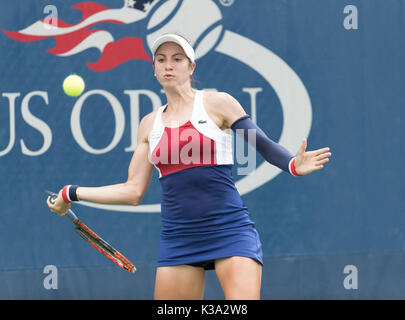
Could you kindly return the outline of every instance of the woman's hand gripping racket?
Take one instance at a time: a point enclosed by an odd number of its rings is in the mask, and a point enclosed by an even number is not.
[[[89,228],[82,222],[81,222],[70,208],[66,214],[66,215],[73,223],[75,226],[75,231],[92,246],[109,259],[115,263],[122,268],[131,273],[134,273],[136,270],[135,266],[124,256],[103,239],[99,237],[96,233]],[[56,202],[57,196],[56,194],[52,194],[49,200],[52,204]]]

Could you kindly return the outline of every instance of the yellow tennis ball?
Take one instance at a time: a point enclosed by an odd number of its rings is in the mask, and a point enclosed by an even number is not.
[[[65,93],[69,96],[75,97],[79,96],[83,92],[85,88],[85,84],[83,79],[79,75],[73,74],[65,78],[64,82],[63,83],[63,89]]]

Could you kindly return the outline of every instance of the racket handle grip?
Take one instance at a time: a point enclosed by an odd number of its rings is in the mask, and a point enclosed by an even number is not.
[[[69,209],[67,213],[66,212],[66,216],[73,222],[75,222],[79,219],[77,217],[71,209]]]
[[[69,209],[67,213],[66,212],[66,216],[73,222],[75,222],[79,219],[77,217],[71,209]],[[49,201],[53,204],[54,204],[58,196],[56,194],[52,194],[50,197]]]
[[[53,205],[55,203],[58,196],[56,194],[52,194],[49,199],[49,202]]]

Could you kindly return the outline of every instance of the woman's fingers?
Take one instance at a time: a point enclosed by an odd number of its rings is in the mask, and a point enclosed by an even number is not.
[[[326,147],[319,149],[311,151],[306,151],[307,143],[306,139],[302,139],[302,144],[297,155],[297,159],[295,163],[296,165],[296,169],[302,173],[307,174],[313,171],[322,169],[325,163],[329,162],[329,158],[332,154],[329,147]]]
[[[320,167],[318,166],[323,166],[323,164],[327,163],[329,160],[329,158],[325,158],[325,159],[317,161],[315,164],[315,166]]]
[[[314,151],[312,151],[315,155],[316,156],[327,153],[331,150],[330,149],[329,147],[325,147]]]
[[[53,203],[50,202],[50,196],[49,196],[46,201],[48,206],[50,210],[51,211],[58,214],[58,215],[62,216],[66,214],[70,207],[70,204],[66,204],[61,202],[59,203],[58,204],[58,199]]]
[[[298,153],[303,155],[305,153],[307,146],[307,140],[304,138],[302,141],[301,147],[299,151],[300,152]]]
[[[322,153],[315,156],[314,159],[318,161],[321,160],[322,160],[331,156],[332,154],[329,152],[324,152],[326,153]]]

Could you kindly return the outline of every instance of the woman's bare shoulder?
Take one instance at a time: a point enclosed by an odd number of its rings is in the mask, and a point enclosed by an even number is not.
[[[223,125],[219,127],[229,128],[233,121],[246,114],[243,108],[237,100],[233,96],[226,92],[222,92],[206,91],[204,94],[204,104],[209,114],[217,118],[217,122]]]
[[[231,95],[226,92],[208,91],[204,91],[204,100],[209,103],[212,104],[217,105],[221,105],[226,104],[232,101],[233,100],[235,100]]]
[[[155,118],[159,109],[156,109],[143,117],[140,122],[138,130],[138,136],[141,140],[146,142],[148,139],[150,133],[153,128]]]

